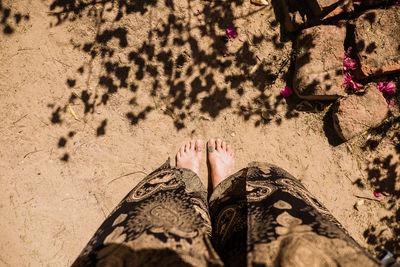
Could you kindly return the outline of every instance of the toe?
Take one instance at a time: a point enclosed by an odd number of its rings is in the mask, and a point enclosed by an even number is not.
[[[190,150],[195,150],[195,143],[196,141],[195,140],[191,140],[190,143]]]
[[[185,146],[182,146],[179,151],[178,153],[179,153],[181,157],[185,151],[183,150],[185,150]]]
[[[190,148],[190,142],[189,142],[185,144],[184,148],[184,152],[188,152]]]
[[[221,146],[222,149],[226,151],[227,145],[228,144],[224,141],[222,141]]]
[[[216,143],[214,139],[210,139],[208,142],[207,147],[212,147],[215,151],[216,147]]]
[[[222,141],[219,137],[216,141],[216,150],[219,151],[222,149],[221,144],[222,146]]]
[[[195,150],[198,152],[202,152],[203,148],[203,141],[199,139],[195,141]]]
[[[232,157],[234,157],[234,153],[233,148],[229,145],[227,144],[226,150],[228,154]]]

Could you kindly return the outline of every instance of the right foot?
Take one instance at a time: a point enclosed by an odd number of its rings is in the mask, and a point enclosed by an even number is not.
[[[210,139],[207,144],[208,159],[210,164],[211,170],[211,177],[214,190],[217,185],[230,175],[234,173],[234,153],[230,146],[220,139],[214,140],[215,139]]]
[[[203,142],[200,140],[191,140],[191,141],[182,146],[178,152],[176,157],[177,159],[177,167],[180,168],[184,168],[189,169],[196,173],[198,175],[199,175],[199,171],[202,158]]]

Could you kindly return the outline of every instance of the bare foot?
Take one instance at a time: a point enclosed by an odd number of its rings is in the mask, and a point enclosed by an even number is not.
[[[211,177],[213,185],[213,189],[215,189],[217,185],[230,175],[234,173],[234,153],[231,147],[225,142],[220,139],[214,140],[215,139],[210,139],[207,144],[208,155],[208,159],[210,164],[211,170]]]
[[[196,173],[198,175],[199,175],[199,171],[200,165],[202,159],[203,141],[201,140],[191,140],[191,141],[182,146],[178,152],[176,158],[177,156],[177,167],[180,168],[184,168],[189,169]]]

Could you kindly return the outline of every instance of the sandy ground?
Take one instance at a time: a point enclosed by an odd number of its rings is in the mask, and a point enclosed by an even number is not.
[[[11,9],[10,16],[1,22],[0,45],[0,186],[0,266],[66,266],[71,264],[97,228],[122,197],[147,174],[170,158],[174,159],[177,149],[188,139],[220,137],[232,144],[236,152],[237,169],[244,167],[251,161],[267,161],[281,166],[300,179],[347,229],[352,236],[373,254],[385,245],[395,250],[396,237],[399,189],[396,183],[399,153],[398,137],[393,125],[384,135],[374,136],[378,145],[369,146],[368,134],[339,145],[330,140],[330,125],[325,110],[318,112],[298,111],[294,109],[299,100],[292,97],[288,102],[278,94],[285,85],[292,55],[292,42],[283,35],[272,5],[261,7],[251,5],[248,1],[223,3],[198,1],[147,1],[144,5],[120,6],[109,1],[94,5],[70,6],[76,1],[47,1],[9,0],[2,3],[2,10]],[[372,193],[376,187],[386,194],[377,201],[368,200],[356,211],[353,206],[359,199],[355,195],[376,199]],[[224,40],[225,29],[234,24],[238,31],[238,39]],[[200,177],[207,184],[207,168],[204,162]],[[392,222],[380,221],[387,216]]]

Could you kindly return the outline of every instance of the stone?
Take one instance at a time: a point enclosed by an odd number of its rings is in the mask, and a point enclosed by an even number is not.
[[[342,0],[307,0],[307,4],[310,8],[315,16],[319,16],[332,10],[339,5],[340,5],[341,1]]]
[[[357,54],[360,64],[360,71],[358,72],[356,77],[360,79],[366,77],[392,73],[400,70],[400,6],[393,6],[386,9],[379,9],[367,11],[358,17],[355,22],[355,38]]]
[[[353,4],[353,0],[348,0],[332,1],[333,5],[328,6],[330,7],[325,7],[325,4],[328,3],[328,0],[319,1],[311,0],[283,0],[279,2],[285,28],[288,32],[293,32],[303,28],[318,25],[327,20],[344,13],[349,13],[354,11]]]
[[[354,11],[353,0],[345,0],[342,2],[335,8],[323,17],[322,20],[323,21],[327,20],[339,15],[346,13],[350,13]]]
[[[281,9],[284,20],[285,31],[286,30],[292,32],[297,31],[297,30],[306,26],[309,14],[311,13],[308,9],[307,11],[307,6],[303,0],[295,1],[297,0],[283,0],[279,3],[281,3]]]
[[[370,83],[365,86],[365,93],[361,95],[352,94],[340,99],[337,101],[333,114],[333,121],[335,130],[340,137],[344,140],[348,140],[363,133],[370,128],[378,126],[385,118],[389,110],[387,101],[386,100],[378,89],[375,83]]]
[[[293,86],[297,95],[301,98],[315,100],[334,100],[341,96],[346,95],[345,89],[342,85],[344,81],[343,65],[344,47],[344,41],[346,34],[346,27],[339,27],[332,25],[321,25],[303,30],[298,37],[295,51],[296,55],[295,68]]]

